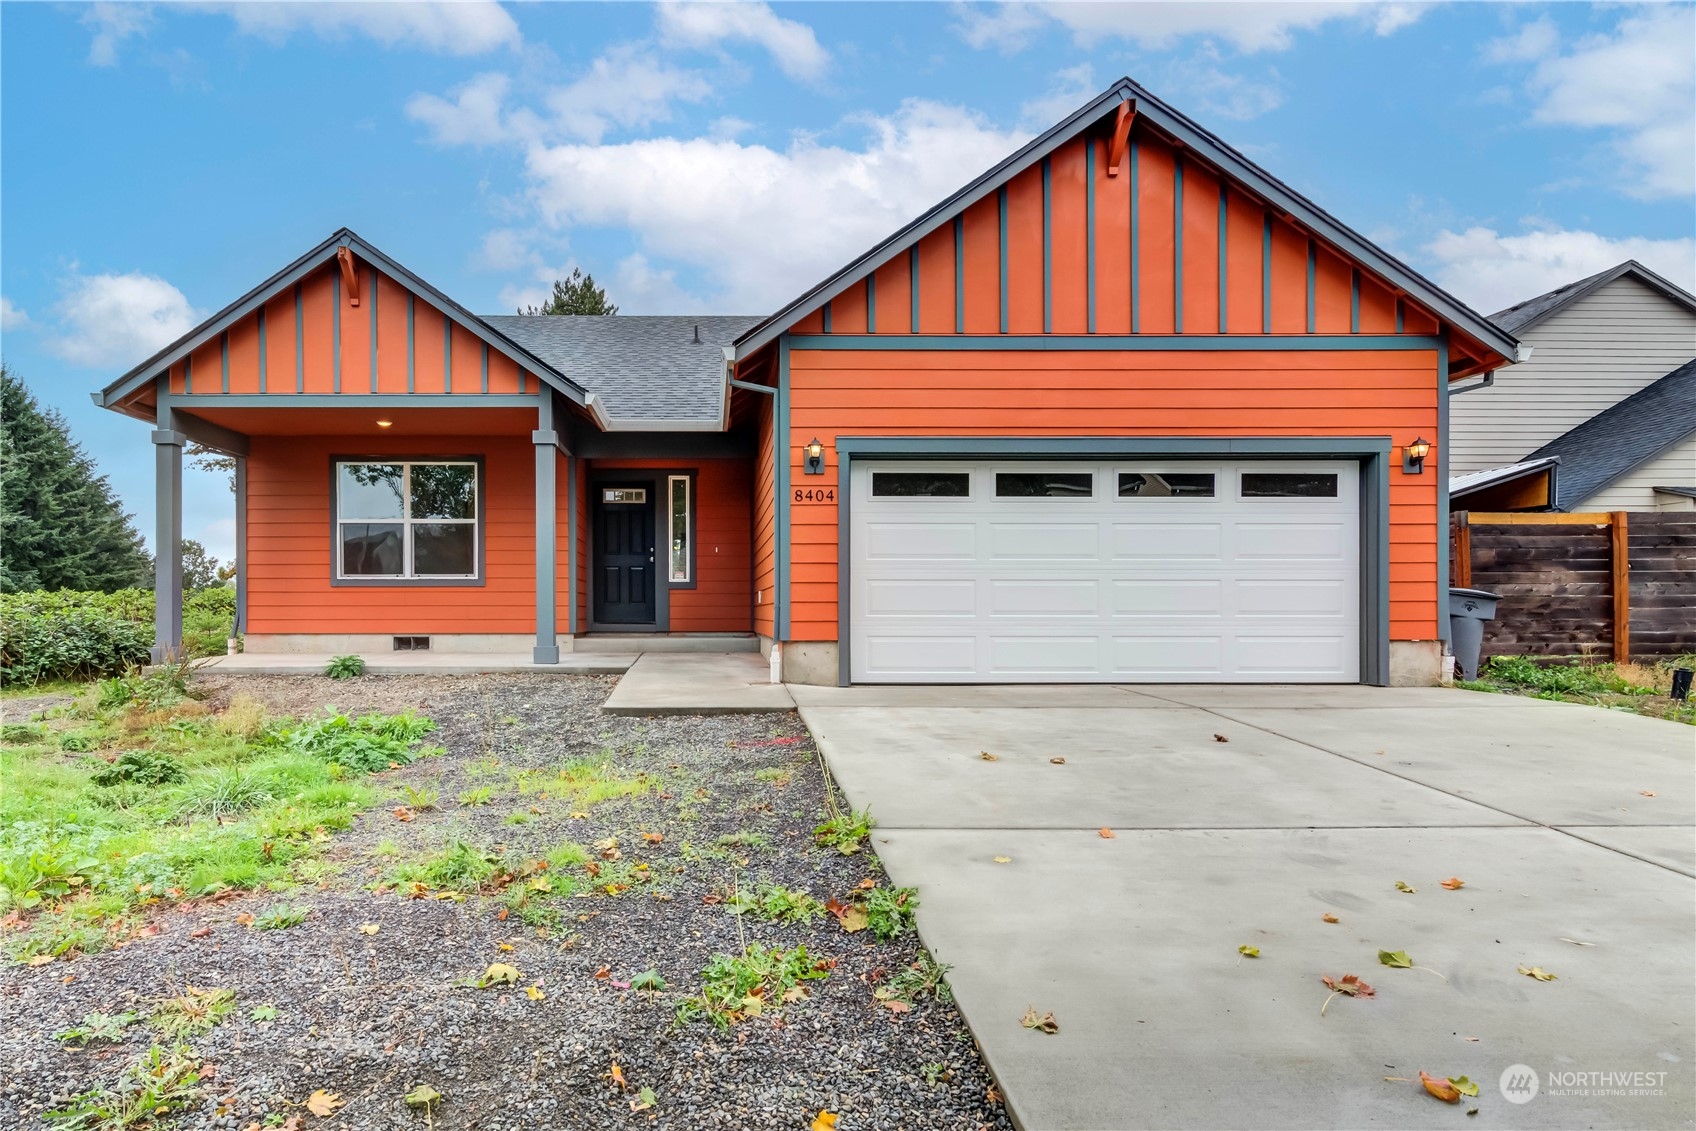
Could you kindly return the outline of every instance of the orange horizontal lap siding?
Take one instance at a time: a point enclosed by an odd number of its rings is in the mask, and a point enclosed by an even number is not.
[[[254,437],[248,458],[248,631],[258,634],[341,633],[448,633],[531,634],[535,627],[534,459],[528,437],[430,437],[428,442],[388,437]],[[410,457],[481,456],[484,461],[484,583],[480,585],[345,586],[333,584],[331,463],[339,455]]]
[[[1272,437],[1317,435],[1388,437],[1394,449],[1437,428],[1436,351],[922,351],[792,350],[790,356],[791,434],[818,435],[829,449],[839,436],[1124,436],[1157,435]],[[1393,640],[1436,638],[1437,482],[1435,475],[1407,476],[1391,467],[1389,554]],[[790,640],[837,640],[838,512],[833,504],[790,507]],[[801,482],[799,449],[790,468],[791,482]]]

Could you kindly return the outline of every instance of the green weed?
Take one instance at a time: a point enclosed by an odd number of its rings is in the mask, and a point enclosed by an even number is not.
[[[752,943],[739,955],[716,954],[702,972],[702,993],[684,999],[678,1006],[675,1019],[681,1026],[703,1015],[721,1029],[745,1018],[757,1017],[806,996],[799,983],[829,977],[829,965],[812,957],[802,945],[789,950]]]
[[[814,841],[821,846],[834,848],[843,855],[851,855],[859,852],[876,823],[867,809],[857,812],[840,813],[827,819],[814,829]]]
[[[365,662],[362,658],[356,655],[341,655],[333,658],[326,667],[324,674],[332,679],[341,680],[356,678],[363,675],[366,667]]]
[[[256,917],[251,924],[252,929],[260,931],[286,930],[299,925],[307,919],[311,912],[311,908],[286,905],[279,905]]]
[[[182,782],[188,774],[180,761],[170,755],[147,750],[124,751],[114,762],[90,775],[89,781],[96,786],[109,787],[125,784],[156,786]]]
[[[183,994],[159,1001],[148,1017],[148,1023],[166,1037],[178,1039],[209,1031],[224,1021],[233,1007],[235,1000],[235,991],[227,989],[199,989],[188,986]]]
[[[480,787],[464,791],[458,796],[458,803],[463,806],[472,806],[487,805],[492,799],[494,790],[490,787]]]
[[[123,1042],[126,1028],[140,1020],[140,1014],[132,1010],[115,1015],[97,1011],[84,1016],[80,1025],[61,1030],[53,1034],[55,1039],[65,1042],[73,1042],[86,1045],[98,1041],[116,1043]]]
[[[787,888],[770,884],[761,884],[755,891],[737,890],[726,899],[725,906],[734,915],[750,914],[765,921],[784,923],[809,923],[825,915],[825,906],[804,890]]]
[[[46,1112],[46,1118],[71,1131],[121,1131],[158,1126],[160,1118],[187,1111],[198,1097],[201,1061],[191,1049],[179,1044],[170,1050],[155,1044],[138,1060],[129,1066],[112,1086],[100,1086],[73,1097],[64,1107]]]
[[[919,905],[916,889],[909,887],[893,888],[875,887],[865,893],[863,904],[867,917],[867,924],[879,941],[886,941],[915,929],[914,913]]]
[[[914,963],[892,974],[874,992],[874,997],[880,1000],[898,1000],[910,1005],[916,1004],[919,999],[927,995],[944,1004],[953,1001],[952,992],[946,980],[946,976],[951,967],[936,960],[926,951],[921,951]]]

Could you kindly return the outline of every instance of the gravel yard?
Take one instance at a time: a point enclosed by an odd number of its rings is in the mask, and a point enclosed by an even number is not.
[[[0,1126],[40,1126],[44,1111],[99,1083],[112,1083],[159,1038],[144,1022],[127,1026],[116,1044],[53,1039],[94,1011],[117,1015],[193,989],[235,992],[224,1020],[186,1040],[202,1063],[199,1101],[175,1119],[184,1127],[693,1128],[806,1128],[822,1110],[840,1114],[837,1130],[1009,1127],[969,1033],[947,996],[890,986],[924,956],[911,930],[880,942],[837,909],[806,922],[769,922],[729,907],[767,884],[849,904],[887,886],[870,845],[852,856],[814,842],[813,829],[830,812],[818,754],[794,714],[632,719],[601,714],[613,677],[543,676],[309,678],[220,676],[205,682],[214,711],[245,695],[284,715],[414,709],[434,719],[443,753],[366,779],[382,797],[346,831],[329,836],[294,887],[162,905],[139,937],[114,950],[1,971]],[[759,994],[722,1028],[705,1016],[676,1020],[714,955],[740,955],[750,943],[807,951],[809,977],[784,1000]],[[305,1104],[320,1089],[342,1101],[324,1118]],[[444,1097],[426,1109],[404,1100],[420,1084]],[[665,987],[643,989],[642,972],[655,971]]]

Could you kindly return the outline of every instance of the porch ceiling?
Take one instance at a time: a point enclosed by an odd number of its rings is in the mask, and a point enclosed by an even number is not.
[[[360,436],[444,436],[499,435],[522,436],[527,442],[539,418],[535,407],[478,407],[470,396],[468,405],[436,408],[378,407],[335,408],[224,408],[198,405],[178,410],[247,436],[355,435]],[[377,425],[379,419],[391,422],[387,428]]]

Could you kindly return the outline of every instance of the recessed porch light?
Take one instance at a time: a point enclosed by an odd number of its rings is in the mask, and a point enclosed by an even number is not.
[[[375,422],[379,428],[387,428],[392,425],[392,421],[379,419]]]

